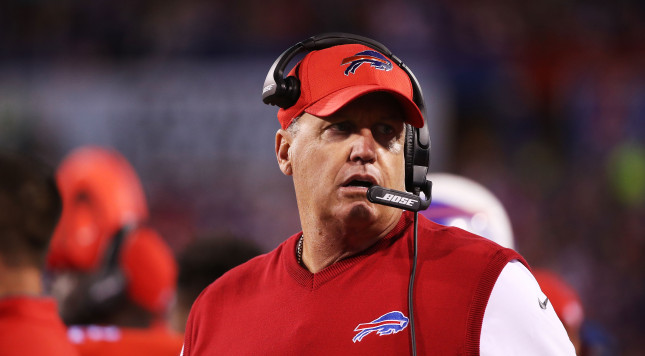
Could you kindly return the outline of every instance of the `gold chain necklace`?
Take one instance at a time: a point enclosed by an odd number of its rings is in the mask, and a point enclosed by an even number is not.
[[[299,239],[297,246],[296,252],[297,262],[298,264],[302,265],[302,259],[303,245],[303,241],[304,233]]]

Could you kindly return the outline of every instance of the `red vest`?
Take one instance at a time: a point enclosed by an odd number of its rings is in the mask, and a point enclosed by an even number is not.
[[[224,275],[205,290],[194,304],[188,321],[184,343],[184,355],[345,355],[410,355],[410,333],[407,295],[412,253],[412,214],[405,212],[398,225],[384,238],[363,253],[338,262],[313,275],[296,263],[295,245],[300,234],[294,235],[269,254],[258,257]],[[419,215],[419,255],[414,296],[414,317],[418,355],[478,355],[481,326],[487,302],[498,275],[510,260],[517,259],[525,263],[515,251],[503,248],[493,242],[458,229],[438,225]]]

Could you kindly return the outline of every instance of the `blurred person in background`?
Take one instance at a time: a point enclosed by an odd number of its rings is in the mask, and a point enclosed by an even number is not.
[[[60,300],[62,317],[69,327],[69,338],[83,355],[177,355],[181,349],[181,335],[171,331],[167,322],[167,313],[176,288],[177,266],[171,250],[155,230],[145,225],[148,213],[144,192],[137,175],[126,159],[114,150],[97,147],[82,147],[68,154],[58,168],[57,181],[63,200],[63,212],[52,241],[47,263],[53,277],[51,291]]]
[[[574,288],[570,285],[559,275],[555,272],[548,269],[536,269],[533,273],[545,294],[548,296],[558,316],[563,323],[571,340],[575,347],[578,356],[613,356],[618,354],[615,343],[612,336],[603,327],[592,322],[586,319],[584,308],[580,297]]]
[[[428,180],[433,181],[433,190],[432,201],[428,209],[420,212],[424,216],[437,223],[448,226],[454,226],[489,239],[504,247],[514,249],[515,245],[511,223],[505,208],[496,196],[484,186],[467,177],[449,173],[428,173]]]
[[[5,152],[0,152],[0,354],[4,356],[69,355],[77,355],[76,351],[67,339],[66,327],[60,319],[55,299],[43,295],[43,268],[48,247],[62,210],[61,198],[57,189],[52,170],[42,162]]]
[[[184,333],[187,319],[192,305],[201,292],[211,283],[231,269],[245,262],[262,253],[260,247],[250,240],[227,234],[207,234],[196,239],[183,249],[178,258],[179,271],[175,304],[172,309],[171,318],[171,325],[176,332]]]

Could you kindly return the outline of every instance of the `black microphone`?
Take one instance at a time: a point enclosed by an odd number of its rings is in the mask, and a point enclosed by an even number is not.
[[[370,202],[397,208],[414,212],[427,209],[431,201],[430,197],[423,199],[417,195],[410,193],[382,187],[377,185],[372,185],[367,192],[367,197]],[[431,189],[427,189],[428,193]]]

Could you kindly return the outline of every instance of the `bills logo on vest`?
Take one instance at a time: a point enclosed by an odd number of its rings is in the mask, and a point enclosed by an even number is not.
[[[392,311],[381,316],[371,322],[359,324],[354,330],[360,332],[354,336],[352,340],[354,343],[362,341],[364,337],[373,332],[376,332],[378,336],[395,334],[405,329],[409,323],[409,319],[400,311]]]
[[[349,64],[344,73],[345,75],[354,74],[357,68],[361,66],[362,64],[367,63],[376,69],[380,70],[389,71],[391,70],[393,66],[391,62],[383,55],[376,51],[371,50],[367,50],[358,53],[353,56],[345,58],[341,61],[341,66]]]

